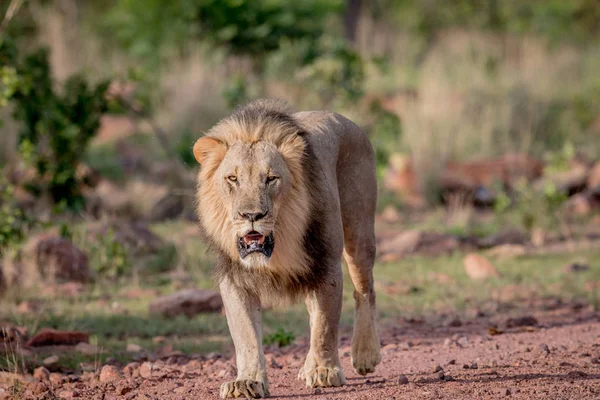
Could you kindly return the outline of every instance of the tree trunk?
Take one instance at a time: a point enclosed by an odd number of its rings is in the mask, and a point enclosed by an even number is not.
[[[347,0],[346,10],[344,18],[345,36],[348,41],[353,44],[356,44],[357,34],[357,30],[361,12],[362,4],[362,0]]]

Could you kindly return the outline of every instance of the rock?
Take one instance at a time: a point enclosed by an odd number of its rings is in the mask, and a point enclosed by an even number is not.
[[[59,373],[51,373],[49,379],[51,383],[55,386],[59,386],[60,385],[64,382],[66,381],[66,377]]]
[[[511,390],[508,388],[501,388],[499,391],[499,395],[504,396],[510,396],[511,394]]]
[[[495,257],[508,258],[514,258],[522,256],[526,254],[526,250],[525,246],[517,244],[503,244],[490,248],[486,253],[487,255]]]
[[[505,245],[525,245],[528,241],[529,237],[526,232],[522,231],[518,229],[508,229],[497,233],[481,238],[476,239],[475,244],[480,248],[490,248]]]
[[[138,255],[143,255],[154,254],[164,248],[165,242],[158,236],[151,231],[147,224],[142,221],[113,220],[107,223],[102,222],[88,227],[88,240],[96,241],[102,236],[112,234],[115,241],[124,245],[134,254]]]
[[[423,232],[411,230],[381,240],[378,246],[379,258],[383,261],[393,261],[401,259],[408,255],[417,253],[432,256],[438,256],[450,253],[459,248],[460,244],[456,238],[450,235],[440,234],[433,232]]]
[[[545,343],[541,343],[535,347],[533,355],[534,354],[540,356],[546,356],[550,354],[550,352],[549,348]]]
[[[185,205],[182,195],[178,195],[168,192],[165,196],[158,200],[152,207],[150,211],[150,220],[154,222],[158,222],[175,219],[179,217],[183,213]]]
[[[384,222],[392,224],[400,221],[400,216],[396,208],[390,205],[389,205],[384,208],[384,209],[381,214],[381,218],[382,218]]]
[[[144,362],[140,367],[139,369],[139,373],[142,378],[147,379],[151,379],[153,374],[154,366],[152,363],[148,362]]]
[[[436,365],[435,367],[434,365],[433,372],[433,373],[437,373],[438,372],[443,371],[443,369],[440,365]]]
[[[89,344],[90,343],[80,342],[82,343],[78,343],[75,347],[75,350],[83,354],[88,355],[98,355],[100,351],[99,350],[97,346]]]
[[[34,378],[39,380],[42,381],[48,381],[50,377],[50,372],[44,367],[42,366],[35,369],[33,374]]]
[[[444,380],[445,376],[444,372],[442,371],[440,371],[435,374],[435,375],[438,380]]]
[[[136,362],[131,362],[133,363],[128,363],[123,369],[124,374],[129,377],[134,377],[139,376],[139,372],[140,364]]]
[[[46,367],[51,367],[55,366],[58,362],[59,361],[59,357],[57,355],[53,355],[46,358],[42,361],[42,364]]]
[[[397,383],[400,385],[405,385],[409,383],[409,379],[404,375],[400,375],[398,378]]]
[[[452,381],[456,381],[455,380],[452,376],[448,375],[445,375],[443,378],[443,380],[448,382]]]
[[[44,328],[29,340],[26,345],[29,347],[36,347],[56,345],[76,345],[80,343],[89,343],[89,335],[88,333],[73,331],[60,331],[52,329]]]
[[[600,208],[600,185],[576,194],[570,197],[564,205],[566,211],[570,214],[584,216],[589,215]]]
[[[68,399],[79,398],[79,393],[75,390],[64,390],[66,391],[61,391],[59,394],[59,398],[62,399]]]
[[[125,383],[120,383],[116,386],[115,393],[115,394],[119,396],[123,396],[131,392],[133,389],[129,384]]]
[[[122,375],[118,368],[114,366],[110,365],[106,365],[104,366],[103,366],[100,373],[99,380],[101,383],[112,382],[121,379]]]
[[[521,327],[526,326],[537,326],[538,322],[536,318],[532,316],[522,316],[520,317],[507,319],[506,324],[507,328]]]
[[[595,187],[600,187],[600,161],[597,161],[592,167],[589,171],[588,176],[587,183],[587,187],[590,189],[597,188]]]
[[[149,312],[152,314],[159,314],[170,318],[179,315],[185,315],[190,318],[200,313],[211,312],[220,312],[222,308],[222,300],[220,294],[214,291],[198,289],[187,289],[171,295],[159,298],[151,302],[149,306]]]
[[[80,282],[87,282],[91,280],[91,273],[89,268],[87,255],[69,240],[61,237],[43,235],[41,236],[34,236],[28,243],[25,248],[34,253],[22,256],[26,259],[29,257],[34,260],[40,274],[44,277],[53,280],[58,280]]]
[[[421,231],[412,230],[403,232],[390,239],[384,241],[377,247],[381,257],[385,258],[385,255],[390,254],[399,259],[404,256],[415,252],[421,239]]]
[[[587,264],[579,263],[575,262],[568,265],[563,268],[564,273],[575,273],[588,271],[591,267]]]
[[[468,277],[473,280],[485,280],[491,278],[495,278],[500,277],[500,273],[498,271],[490,261],[484,257],[474,253],[470,253],[465,257],[464,261],[464,265],[465,271]]]
[[[144,350],[143,349],[143,348],[137,344],[129,343],[126,347],[126,352],[134,353],[138,353]]]

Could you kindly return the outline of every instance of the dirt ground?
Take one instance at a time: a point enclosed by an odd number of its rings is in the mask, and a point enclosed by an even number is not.
[[[305,339],[283,349],[267,348],[267,359],[271,396],[276,399],[318,399],[323,400],[346,399],[548,399],[600,399],[600,314],[588,307],[575,304],[562,306],[553,310],[509,318],[499,315],[481,315],[470,321],[454,320],[443,324],[412,320],[400,320],[396,325],[388,323],[381,327],[383,360],[376,373],[366,377],[358,376],[350,366],[350,338],[345,336],[341,340],[340,353],[347,380],[345,387],[322,389],[307,388],[295,378],[308,348]],[[79,398],[84,399],[178,399],[217,399],[221,382],[235,378],[235,366],[231,355],[212,354],[191,358],[178,351],[121,366],[105,366],[79,376],[36,371],[36,377],[23,384],[2,387],[0,398],[33,399]]]

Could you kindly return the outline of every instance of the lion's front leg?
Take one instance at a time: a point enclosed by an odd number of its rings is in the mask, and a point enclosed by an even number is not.
[[[265,359],[262,344],[261,308],[259,299],[254,295],[234,285],[226,278],[220,283],[220,287],[229,328],[234,344],[236,355],[237,373],[237,379],[223,384],[220,391],[221,398],[263,398],[269,396],[268,384]]]
[[[338,352],[338,327],[341,313],[342,295],[342,287],[341,266],[338,265],[327,281],[323,283],[321,287],[307,296],[306,302],[310,317],[311,336],[310,341],[310,349],[304,365],[301,369],[298,377],[306,382],[308,387],[325,387],[340,386],[346,383],[344,374],[341,365]]]

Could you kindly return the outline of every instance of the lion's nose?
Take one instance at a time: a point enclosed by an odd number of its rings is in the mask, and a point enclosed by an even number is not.
[[[248,212],[244,213],[240,212],[239,215],[243,218],[250,221],[251,222],[255,222],[263,218],[267,215],[267,212]]]

